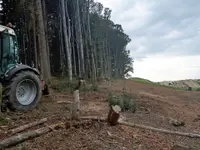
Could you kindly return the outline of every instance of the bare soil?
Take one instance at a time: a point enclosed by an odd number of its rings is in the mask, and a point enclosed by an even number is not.
[[[122,113],[123,119],[136,123],[176,131],[196,133],[200,133],[200,92],[192,91],[184,91],[148,84],[140,83],[128,80],[119,80],[112,82],[105,82],[100,85],[100,91],[96,92],[90,92],[80,93],[81,103],[81,115],[85,115],[106,117],[109,109],[107,97],[109,91],[118,94],[125,91],[135,97],[137,106],[137,111],[134,113]],[[188,147],[192,147],[196,149],[200,149],[200,140],[177,136],[158,133],[150,131],[118,125],[118,126],[111,127],[104,123],[93,122],[89,125],[86,125],[79,128],[64,129],[60,129],[37,138],[30,140],[9,149],[14,150],[92,150],[171,150],[173,145],[182,145]],[[70,101],[73,99],[72,95],[67,92],[58,93],[54,91],[52,91],[50,96],[43,97],[43,98],[38,106],[34,111],[26,113],[12,113],[4,114],[5,121],[0,121],[0,140],[10,136],[4,133],[9,129],[46,117],[50,120],[46,123],[49,125],[61,121],[66,121],[66,117],[70,116],[70,104],[58,104],[57,101]],[[169,123],[170,118],[181,120],[185,121],[185,126],[181,127],[175,127]],[[38,128],[39,126],[33,128]]]

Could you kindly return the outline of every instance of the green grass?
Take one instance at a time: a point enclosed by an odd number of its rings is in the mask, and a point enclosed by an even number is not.
[[[162,85],[156,82],[155,82],[145,79],[137,77],[133,77],[135,78],[131,78],[128,80],[132,80],[136,82],[142,83],[149,84],[157,86],[169,88],[179,90],[186,90],[184,88],[174,87],[172,86]]]
[[[57,78],[53,78],[51,81],[50,88],[51,88],[58,92],[73,92],[74,88],[75,88],[79,81],[76,79],[75,79],[71,82],[69,82],[67,78],[60,78],[62,79]],[[98,85],[95,83],[91,83],[90,85],[88,81],[87,80],[85,84],[81,85],[80,90],[82,92],[87,92],[98,91],[99,89]]]
[[[156,83],[146,79],[136,77],[132,78],[129,79],[137,82],[145,83],[156,84]]]
[[[9,120],[7,119],[6,118],[4,115],[0,114],[0,125],[5,125],[9,124]]]
[[[124,113],[126,110],[126,112],[130,112],[134,113],[136,110],[136,98],[128,94],[127,95],[124,91],[124,93],[120,95],[113,95],[113,93],[109,93],[108,96],[107,100],[108,99],[109,106],[113,106],[117,105],[120,106],[120,107]]]

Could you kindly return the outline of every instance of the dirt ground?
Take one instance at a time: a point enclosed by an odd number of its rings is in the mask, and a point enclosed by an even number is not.
[[[105,82],[99,86],[101,91],[95,92],[90,92],[80,93],[81,103],[81,115],[85,115],[106,117],[109,110],[107,97],[109,91],[113,93],[120,93],[124,90],[135,97],[137,105],[137,111],[134,113],[122,113],[123,119],[139,124],[176,131],[196,133],[200,133],[200,92],[192,91],[184,91],[172,89],[164,87],[147,84],[134,82],[129,80],[124,81],[120,80],[112,82]],[[14,150],[92,150],[170,150],[175,145],[181,145],[199,150],[200,148],[200,140],[172,135],[167,135],[162,133],[158,133],[142,129],[128,127],[119,125],[111,127],[104,123],[92,122],[88,125],[84,125],[79,128],[63,129],[59,129],[53,132],[43,135],[40,137],[30,140],[9,149]],[[61,121],[69,121],[66,119],[70,114],[70,104],[59,104],[58,101],[70,101],[74,98],[69,93],[65,92],[59,93],[52,91],[50,96],[43,97],[43,98],[35,111],[24,114],[20,113],[10,113],[2,115],[7,120],[0,123],[0,140],[10,136],[5,134],[5,131],[10,129],[42,118],[47,117],[49,121],[45,124],[49,125]],[[169,123],[170,118],[181,120],[185,121],[185,126],[181,127],[175,127]],[[39,126],[33,128],[39,128]]]

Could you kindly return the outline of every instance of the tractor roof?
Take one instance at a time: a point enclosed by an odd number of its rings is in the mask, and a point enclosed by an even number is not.
[[[7,29],[9,34],[12,35],[16,35],[13,29],[10,28],[2,25],[0,25],[0,32],[2,32]]]

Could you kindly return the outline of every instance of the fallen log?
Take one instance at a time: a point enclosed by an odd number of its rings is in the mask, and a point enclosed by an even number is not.
[[[70,101],[58,101],[55,103],[60,104],[72,104],[72,102]]]
[[[63,125],[63,123],[57,123],[59,124],[54,124],[47,127],[43,127],[39,129],[31,131],[30,131],[17,135],[11,137],[3,140],[1,141],[0,142],[0,149],[3,149],[11,147],[21,143],[29,139],[30,139],[40,136],[49,132],[54,131],[52,130],[58,127],[62,127]]]
[[[9,131],[7,132],[10,133],[12,135],[14,135],[15,134],[23,131],[30,128],[44,123],[47,122],[47,118],[43,118],[43,119],[36,121],[33,122],[19,127],[12,129]]]
[[[78,120],[89,120],[96,121],[100,121],[104,122],[108,120],[107,119],[103,117],[93,116],[82,116],[78,118],[80,119]]]
[[[132,127],[144,129],[153,131],[167,134],[182,136],[193,138],[200,138],[200,134],[186,133],[182,132],[172,131],[164,129],[157,128],[149,126],[142,125],[128,122],[122,121],[124,120],[119,120],[120,115],[119,113],[120,111],[119,106],[113,106],[115,107],[111,107],[109,113],[108,112],[108,117],[107,119],[105,118],[94,116],[89,116],[79,117],[79,119],[87,119],[91,120],[90,119],[94,121],[107,121],[111,126],[116,125],[118,124],[127,126]]]
[[[118,123],[122,125],[133,127],[144,129],[150,130],[152,131],[159,132],[167,134],[182,136],[193,138],[200,138],[200,135],[198,134],[188,133],[173,131],[168,130],[164,129],[156,128],[149,126],[141,125],[133,123],[131,123],[123,121],[119,121]]]

